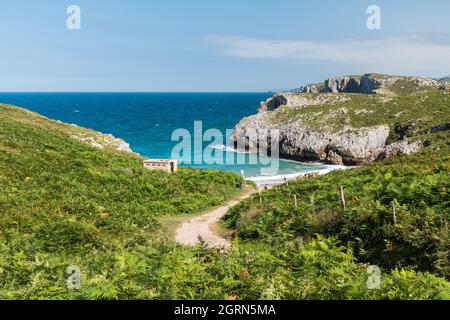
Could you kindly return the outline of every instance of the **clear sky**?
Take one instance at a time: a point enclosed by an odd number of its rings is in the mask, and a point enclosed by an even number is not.
[[[3,0],[0,8],[0,91],[264,91],[290,88],[336,75],[375,72],[443,77],[450,74],[450,0],[378,0],[312,1],[290,0],[125,0],[39,0]],[[76,3],[81,9],[81,30],[66,29],[67,7]],[[377,4],[381,10],[381,30],[369,30],[366,25],[368,5]]]

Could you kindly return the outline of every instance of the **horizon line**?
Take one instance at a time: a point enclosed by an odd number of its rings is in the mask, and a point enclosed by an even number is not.
[[[139,93],[194,93],[269,93],[280,92],[280,90],[275,90],[253,91],[217,91],[212,91],[0,91],[0,94],[23,93]]]

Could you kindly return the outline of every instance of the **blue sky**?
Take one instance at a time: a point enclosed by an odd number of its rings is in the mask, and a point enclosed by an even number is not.
[[[116,1],[110,0],[43,0],[39,1],[15,0],[1,3],[0,12],[0,91],[262,91],[290,88],[336,75],[375,72],[441,77],[450,74],[450,1],[444,0],[412,1],[348,0],[343,1],[239,0],[216,1],[210,0],[141,0]],[[366,28],[366,9],[373,3],[381,8],[382,29],[374,31]],[[66,8],[72,4],[80,5],[82,29],[69,31],[66,27]]]

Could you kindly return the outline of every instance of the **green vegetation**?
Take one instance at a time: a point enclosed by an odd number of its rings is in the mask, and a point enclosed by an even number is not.
[[[386,78],[388,76],[384,74],[375,73],[371,73],[373,74],[370,74],[370,78],[371,77],[375,79],[381,80]]]
[[[110,147],[100,150],[73,138],[82,134],[93,136],[95,132],[55,122],[19,108],[0,105],[0,272],[0,298],[5,299],[450,299],[450,285],[448,281],[448,207],[449,163],[445,132],[430,134],[436,139],[445,139],[439,152],[430,151],[419,156],[395,159],[358,169],[294,183],[262,193],[263,206],[249,200],[231,209],[224,223],[237,230],[232,249],[226,253],[198,246],[193,248],[181,247],[168,238],[161,217],[193,214],[223,202],[237,192],[236,185],[240,178],[232,174],[210,171],[197,171],[183,168],[175,175],[143,170],[140,157],[119,152]],[[367,264],[377,264],[382,267],[381,290],[367,289]],[[77,265],[81,272],[81,289],[71,290],[66,287],[66,268]],[[344,184],[347,202],[347,212],[340,211],[336,187]],[[389,208],[392,199],[396,204],[398,224],[393,225]],[[299,196],[298,206],[294,208],[291,196],[295,193]],[[310,199],[311,194],[315,199],[313,210]]]
[[[391,92],[389,93],[391,93],[395,95],[409,95],[413,93],[435,91],[437,90],[437,88],[433,86],[424,86],[414,82],[407,79],[402,79],[395,82],[386,88]]]
[[[26,266],[42,254],[60,257],[60,263],[74,261],[90,261],[83,258],[86,254],[121,253],[149,242],[160,227],[156,217],[166,215],[193,214],[222,203],[237,192],[236,184],[242,179],[234,174],[210,171],[199,171],[181,167],[176,175],[144,170],[141,157],[116,151],[111,147],[101,150],[95,149],[88,144],[75,140],[72,136],[93,136],[98,141],[102,140],[101,135],[92,131],[53,121],[16,107],[0,105],[0,213],[0,279],[6,276],[19,289],[23,280],[10,272],[15,258],[22,257]]]
[[[445,123],[450,123],[450,91],[431,91],[424,93],[415,93],[408,95],[389,98],[377,95],[353,94],[338,94],[347,97],[348,101],[329,104],[310,106],[306,108],[282,107],[272,112],[271,116],[271,123],[285,123],[299,120],[306,125],[316,128],[328,127],[332,130],[338,130],[346,126],[350,128],[358,128],[386,124],[392,128],[391,132],[395,133],[395,126],[399,124],[412,126],[414,131],[419,132],[430,129],[435,126]],[[399,136],[392,136],[391,138],[395,140]]]
[[[242,239],[252,239],[263,240],[268,243],[283,243],[287,241],[308,241],[318,234],[337,239],[354,253],[355,257],[362,262],[370,262],[389,269],[404,267],[412,267],[421,271],[428,271],[446,278],[450,277],[449,252],[450,245],[449,230],[450,206],[448,190],[450,179],[449,156],[441,157],[437,154],[427,152],[419,156],[392,159],[388,161],[348,171],[335,172],[326,176],[297,182],[263,193],[262,197],[263,203],[248,201],[242,203],[229,212],[225,219],[228,227],[236,228],[237,235]],[[339,184],[345,188],[346,210],[340,209]],[[392,202],[396,205],[396,224],[393,223]],[[297,195],[298,205],[294,206],[293,195]]]

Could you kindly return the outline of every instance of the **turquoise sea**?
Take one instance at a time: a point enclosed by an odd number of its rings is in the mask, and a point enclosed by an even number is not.
[[[7,103],[17,105],[39,113],[53,119],[93,129],[105,133],[110,133],[127,141],[135,152],[150,158],[171,158],[172,148],[179,142],[171,140],[172,132],[177,129],[186,129],[193,134],[194,121],[202,121],[203,132],[209,129],[219,129],[225,137],[227,129],[232,129],[241,118],[257,113],[259,102],[268,98],[271,94],[265,93],[0,93],[0,103]],[[261,176],[261,167],[267,166],[267,159],[261,158],[246,154],[244,164],[208,164],[204,162],[188,165],[194,168],[233,171],[239,173],[243,170],[246,177],[256,177]],[[326,166],[281,160],[279,164],[279,168],[275,175],[286,175],[322,169]],[[212,154],[216,152],[221,152],[224,160],[227,156],[238,157],[237,153],[232,150],[222,149],[224,143],[217,142]],[[204,147],[211,143],[205,142]]]

